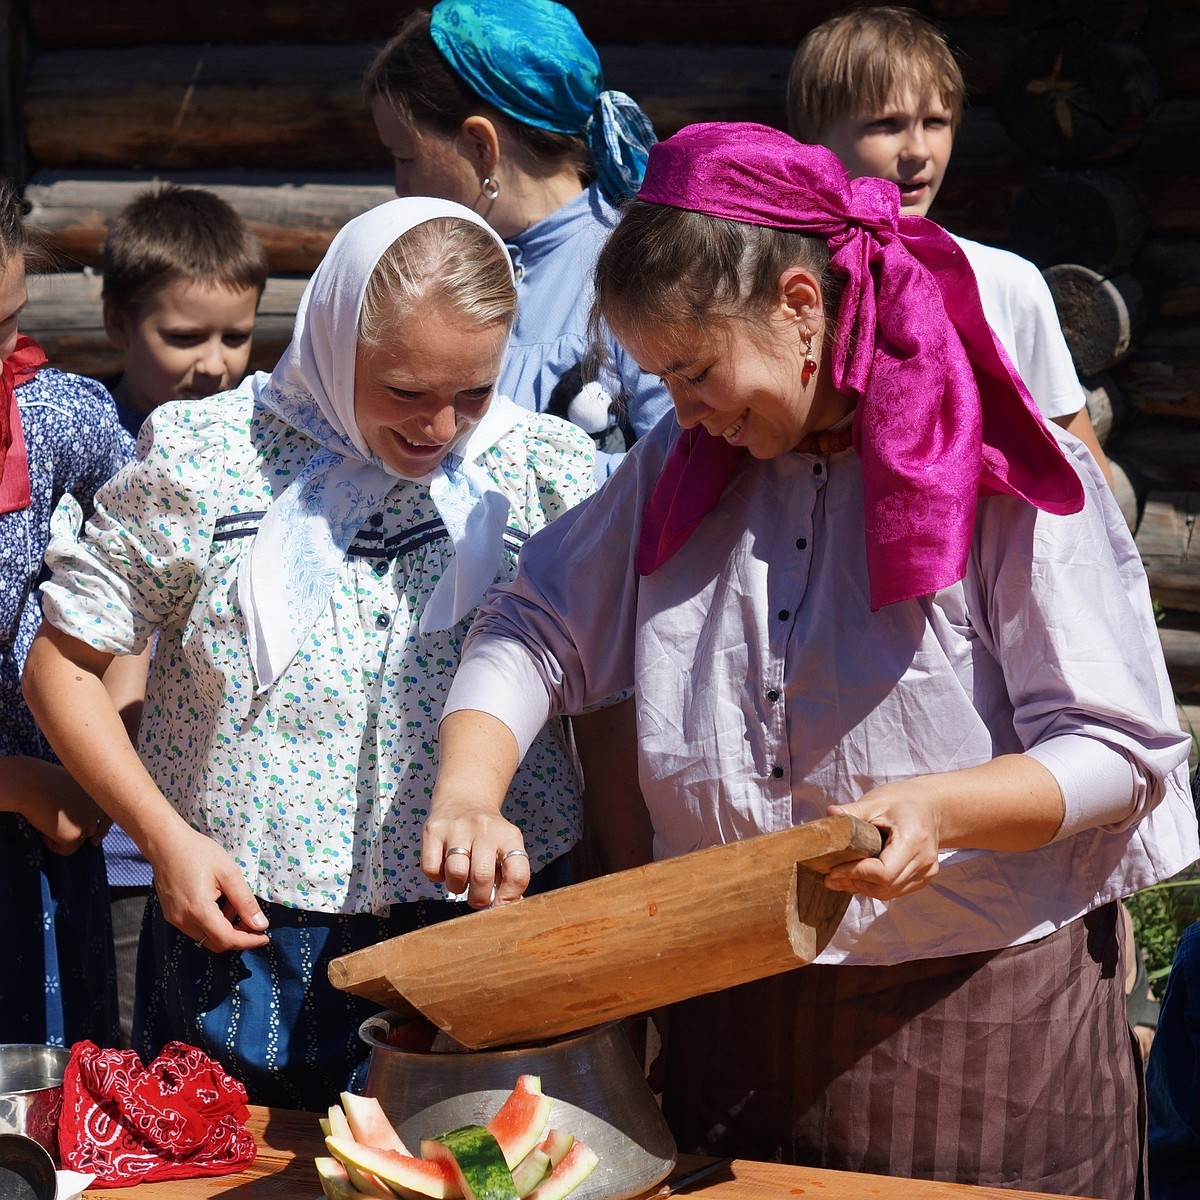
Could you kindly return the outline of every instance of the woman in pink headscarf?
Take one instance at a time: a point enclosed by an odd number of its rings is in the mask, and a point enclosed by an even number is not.
[[[839,810],[854,813],[888,835],[880,858],[834,868],[827,885],[853,894],[845,920],[816,966],[676,1006],[668,1026],[664,1107],[681,1148],[881,1173],[1106,1197],[1132,1197],[1141,1181],[1140,1066],[1125,1019],[1117,900],[1188,865],[1200,852],[1186,781],[1187,737],[1179,731],[1139,557],[1103,479],[1086,450],[1044,423],[984,320],[972,273],[954,242],[923,217],[901,217],[895,185],[869,178],[849,182],[833,155],[757,125],[694,125],[652,149],[645,183],[599,258],[597,311],[642,367],[667,381],[676,411],[640,442],[605,488],[525,545],[516,582],[495,589],[474,625],[441,724],[441,771],[423,841],[423,869],[487,903],[497,848],[512,831],[498,814],[510,770],[545,719],[625,688],[636,689],[640,772],[658,858],[768,832]]]

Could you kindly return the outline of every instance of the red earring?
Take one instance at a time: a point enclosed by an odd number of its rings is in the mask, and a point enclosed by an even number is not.
[[[805,353],[805,358],[802,369],[802,382],[807,383],[817,370],[818,365],[812,354],[812,337],[810,334],[806,336]]]

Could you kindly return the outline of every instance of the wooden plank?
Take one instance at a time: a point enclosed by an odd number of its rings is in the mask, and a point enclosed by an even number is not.
[[[847,815],[837,815],[735,843],[720,845],[595,879],[403,935],[331,961],[328,976],[335,986],[388,1006],[412,1006],[469,1048],[515,1045],[575,1031],[811,963],[832,936],[846,909],[847,896],[826,890],[819,874],[835,863],[879,853],[879,831]]]
[[[102,245],[109,222],[136,194],[159,182],[206,188],[224,199],[243,216],[266,249],[272,274],[312,274],[334,235],[348,220],[394,196],[390,173],[314,172],[306,176],[231,170],[225,171],[138,173],[119,171],[95,171],[82,174],[59,171],[41,171],[31,180],[24,193],[32,205],[29,221],[49,233],[52,247],[71,265],[100,266]]]
[[[249,13],[245,5],[232,0],[175,0],[168,6],[156,0],[117,0],[94,6],[82,28],[77,0],[28,0],[35,37],[44,45],[121,45],[158,42],[234,42],[246,40],[290,42],[384,40],[417,4],[410,0],[381,4],[376,0],[330,0],[321,4],[300,4],[285,0],[263,0]],[[595,42],[695,41],[723,44],[735,29],[740,40],[760,42],[796,42],[816,24],[845,8],[844,0],[757,0],[753,5],[734,0],[676,0],[672,4],[648,3],[644,0],[572,0],[569,5],[587,35]],[[976,7],[961,0],[945,0],[948,17]]]
[[[23,4],[18,0],[0,0],[0,172],[4,177],[18,181],[24,180],[27,168],[25,139],[21,106],[21,97],[29,51],[27,29]]]
[[[236,166],[287,171],[296,169],[355,170],[386,169],[389,164],[360,95],[359,80],[372,50],[368,45],[274,45],[267,54],[257,45],[124,47],[110,50],[67,49],[44,52],[33,62],[26,101],[27,135],[33,158],[43,166],[65,167],[106,166],[149,170],[188,169]],[[612,46],[605,59],[608,83],[639,98],[662,135],[700,120],[756,120],[777,125],[784,123],[784,98],[791,47],[665,45],[648,47]]]
[[[137,1186],[120,1194],[133,1200],[279,1200],[310,1200],[321,1193],[312,1158],[326,1152],[317,1115],[251,1105],[247,1125],[260,1150],[253,1167],[230,1175],[176,1180]],[[778,1200],[785,1196],[818,1196],[827,1200],[1056,1200],[1044,1194],[1027,1191],[904,1179],[774,1163],[762,1163],[735,1159],[727,1169],[687,1188],[687,1196],[708,1200]],[[83,1193],[85,1200],[112,1200],[113,1191],[91,1187]],[[691,1155],[680,1155],[679,1168],[690,1169],[710,1160]]]
[[[1188,695],[1200,692],[1200,630],[1167,628],[1160,627],[1159,634],[1172,687],[1177,694]]]
[[[1165,567],[1180,566],[1188,556],[1197,516],[1200,511],[1200,493],[1153,491],[1147,496],[1135,539],[1135,543],[1144,561],[1154,561]]]
[[[98,378],[108,378],[119,374],[123,367],[121,353],[109,345],[101,322],[100,277],[92,271],[30,276],[28,284],[30,303],[21,315],[19,328],[41,344],[53,366]],[[306,283],[304,279],[269,278],[257,315],[249,370],[272,370],[290,341],[296,308]]]

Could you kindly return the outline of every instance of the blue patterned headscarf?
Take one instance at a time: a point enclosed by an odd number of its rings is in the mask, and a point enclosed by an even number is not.
[[[657,140],[650,119],[626,93],[604,90],[602,69],[596,51],[569,10],[551,0],[440,0],[431,11],[430,32],[436,47],[457,77],[487,102],[517,122],[553,132],[584,137],[592,156],[598,183],[608,199],[614,203],[635,194],[641,182],[650,146]]]

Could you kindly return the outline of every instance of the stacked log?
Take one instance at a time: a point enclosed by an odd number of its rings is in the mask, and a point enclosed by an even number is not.
[[[943,28],[964,65],[970,102],[934,215],[957,233],[1023,252],[1051,273],[1090,397],[1089,408],[1142,511],[1156,513],[1200,483],[1200,265],[1200,156],[1200,0],[924,0],[916,6]],[[50,341],[64,367],[114,366],[101,333],[93,276],[106,223],[129,197],[155,179],[212,187],[244,214],[268,250],[272,271],[253,365],[268,366],[288,328],[288,306],[343,221],[390,196],[389,169],[358,89],[363,65],[413,6],[412,1],[330,0],[320,6],[270,2],[254,6],[121,0],[89,8],[85,23],[75,0],[0,0],[0,54],[8,68],[0,95],[0,146],[9,174],[23,171],[34,219],[48,227],[68,278],[37,289],[24,327]],[[843,0],[765,0],[753,5],[707,0],[657,6],[637,0],[569,0],[605,64],[606,82],[639,98],[663,136],[693,120],[753,120],[783,127],[786,74],[796,43],[813,26],[846,6]],[[1157,597],[1173,612],[1178,601],[1178,544],[1147,535],[1143,548]]]

